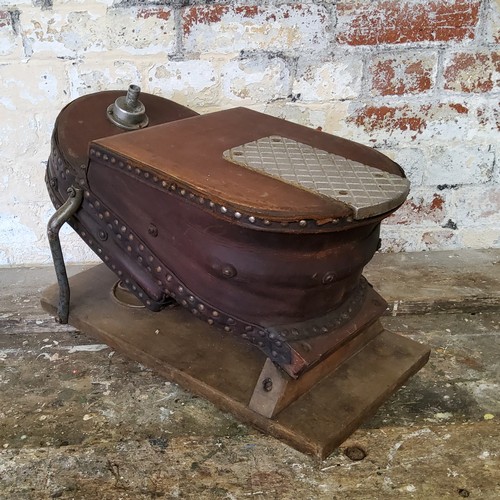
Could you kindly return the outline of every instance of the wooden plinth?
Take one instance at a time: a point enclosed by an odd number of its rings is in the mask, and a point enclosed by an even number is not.
[[[275,416],[268,418],[259,413],[254,393],[269,367],[263,354],[247,342],[220,332],[204,323],[182,308],[178,307],[154,313],[144,309],[128,308],[117,302],[110,291],[118,278],[103,264],[70,278],[71,296],[69,324],[149,367],[188,390],[211,401],[221,409],[229,411],[240,420],[284,441],[299,450],[324,459],[337,447],[393,393],[426,363],[430,352],[428,347],[380,328],[380,333],[367,335],[368,342],[337,368],[324,374],[310,389],[298,398],[286,396],[291,402],[281,400],[280,412],[269,412]],[[41,301],[43,308],[55,315],[58,301],[58,287],[54,285],[44,291]],[[249,408],[251,400],[254,410]]]

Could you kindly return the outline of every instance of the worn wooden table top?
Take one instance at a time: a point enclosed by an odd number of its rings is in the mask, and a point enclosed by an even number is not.
[[[55,279],[51,268],[0,269],[0,499],[61,498],[113,499],[196,498],[330,499],[335,498],[500,498],[500,252],[491,250],[378,256],[366,274],[392,306],[383,320],[386,328],[429,344],[434,349],[428,365],[390,400],[332,456],[321,463],[243,425],[205,402],[69,327],[57,325],[41,310],[38,299],[41,290]],[[351,460],[345,453],[346,449],[360,447],[367,453],[363,460]]]

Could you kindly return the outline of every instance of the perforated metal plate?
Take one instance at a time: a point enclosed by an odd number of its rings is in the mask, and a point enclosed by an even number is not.
[[[355,219],[363,219],[384,213],[400,205],[409,193],[409,183],[407,179],[377,169],[281,136],[270,136],[223,151],[224,158],[234,163],[260,171],[289,183],[345,203],[353,209]]]

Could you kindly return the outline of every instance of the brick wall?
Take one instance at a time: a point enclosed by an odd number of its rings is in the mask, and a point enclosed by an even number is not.
[[[139,83],[145,91],[161,94],[203,112],[243,105],[368,144],[397,160],[405,169],[413,185],[409,201],[383,225],[383,251],[400,251],[500,246],[500,208],[498,151],[500,122],[500,0],[353,0],[288,2],[278,1],[254,2],[103,0],[0,0],[0,148],[2,155],[0,182],[0,265],[50,262],[44,224],[53,211],[44,188],[43,176],[52,125],[59,109],[77,96],[98,90],[127,87],[130,82]],[[69,230],[65,230],[64,247],[67,259],[77,261],[95,259]]]

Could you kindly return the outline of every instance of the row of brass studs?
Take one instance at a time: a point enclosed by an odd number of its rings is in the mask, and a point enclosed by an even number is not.
[[[273,346],[270,352],[272,357],[278,358],[284,339],[275,333],[264,330],[226,315],[203,302],[186,288],[172,272],[168,271],[163,281],[159,276],[156,283],[165,289],[165,291],[181,305],[190,311],[193,315],[203,317],[209,325],[218,325],[227,333],[239,333],[241,337],[252,342],[264,349],[270,342]],[[144,258],[145,246],[142,242],[132,248],[133,241],[140,239],[117,217],[98,200],[93,197],[89,191],[85,191],[84,195],[90,209],[96,212],[99,219],[107,223],[108,228],[112,230],[115,237],[119,240],[119,244],[131,255],[134,253],[138,254],[136,261],[150,272],[161,274],[164,269],[161,262],[151,254]],[[107,239],[107,235],[97,235],[102,240]],[[143,300],[144,295],[138,292],[139,299]],[[146,299],[146,304],[150,306],[150,301]],[[132,285],[132,292],[136,291]],[[103,260],[107,262],[105,255]],[[266,336],[269,342],[265,342]],[[98,248],[97,253],[101,255]],[[122,276],[117,272],[118,276]],[[127,280],[124,281],[128,285]]]
[[[328,226],[328,224],[321,224],[312,220],[308,220],[302,219],[297,222],[281,221],[283,222],[276,222],[250,215],[245,215],[240,212],[214,202],[194,193],[183,187],[179,186],[175,183],[159,179],[158,176],[152,174],[137,167],[134,167],[127,162],[121,160],[107,153],[104,153],[94,148],[90,148],[90,155],[95,157],[112,167],[118,168],[147,181],[153,184],[159,184],[164,188],[189,200],[202,206],[207,206],[213,211],[241,222],[262,227],[267,227],[271,228],[276,227],[301,228],[314,227],[319,224],[322,228]],[[339,223],[339,219],[335,219],[329,222],[330,225],[335,225]]]

